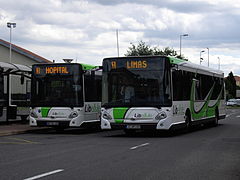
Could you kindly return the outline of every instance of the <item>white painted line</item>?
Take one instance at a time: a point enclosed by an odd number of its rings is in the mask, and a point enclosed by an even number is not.
[[[25,180],[33,180],[41,178],[47,176],[57,173],[64,171],[64,169],[60,169],[56,170],[49,172],[43,174],[37,175],[36,176],[24,179]]]
[[[143,144],[129,148],[132,150],[137,149],[137,148],[149,145],[149,143],[145,143]]]
[[[240,118],[240,115],[237,115],[239,116],[235,116],[238,118]]]

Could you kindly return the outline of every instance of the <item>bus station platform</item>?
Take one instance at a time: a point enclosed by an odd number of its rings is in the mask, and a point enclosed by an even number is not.
[[[18,123],[1,124],[0,125],[0,136],[6,136],[10,135],[19,134],[30,132],[34,132],[34,131],[46,129],[46,127],[31,127],[28,123],[26,124],[20,123],[16,122]]]

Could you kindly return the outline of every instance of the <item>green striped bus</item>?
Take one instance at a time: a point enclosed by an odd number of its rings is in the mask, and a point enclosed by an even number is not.
[[[124,129],[126,133],[133,132],[140,129],[147,129],[168,130],[174,128],[184,127],[188,128],[195,124],[206,123],[210,123],[217,125],[219,119],[225,118],[225,112],[224,75],[222,71],[208,68],[186,61],[172,57],[164,56],[142,56],[138,57],[105,58],[103,61],[103,82],[101,120],[101,129]]]
[[[74,63],[55,63],[51,64],[39,64],[33,65],[32,73],[31,94],[31,101],[30,124],[32,126],[50,126],[62,129],[68,127],[79,127],[85,124],[96,123],[100,124],[101,94],[101,89],[102,72],[98,66]]]

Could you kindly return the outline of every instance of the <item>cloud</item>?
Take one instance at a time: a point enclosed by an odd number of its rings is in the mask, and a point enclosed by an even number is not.
[[[39,1],[35,0],[31,1],[23,0],[19,3],[15,0],[0,0],[1,5],[0,10],[0,38],[7,40],[9,39],[9,29],[5,28],[8,21],[17,22],[17,26],[13,31],[13,42],[35,52],[49,59],[76,58],[82,59],[86,63],[100,64],[101,59],[108,56],[116,56],[116,29],[119,29],[119,35],[120,55],[124,55],[131,42],[136,43],[142,40],[153,46],[159,46],[162,48],[168,46],[175,49],[179,52],[179,36],[184,33],[190,34],[182,40],[183,49],[183,54],[196,63],[199,63],[199,52],[206,47],[210,48],[210,59],[212,60],[210,64],[214,67],[218,67],[218,57],[220,57],[224,71],[235,70],[240,69],[239,55],[240,43],[239,24],[240,26],[240,6],[237,0],[172,0],[164,1],[154,0],[150,1],[144,0],[138,0],[134,1],[126,0],[91,0],[87,1],[83,0],[45,0]]]

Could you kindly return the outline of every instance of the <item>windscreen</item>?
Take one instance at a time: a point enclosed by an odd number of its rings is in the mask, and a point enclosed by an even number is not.
[[[33,67],[32,82],[32,89],[31,102],[32,106],[43,106],[50,107],[48,106],[61,107],[79,107],[83,106],[82,83],[82,73],[81,66],[77,64],[59,64],[57,65],[39,65]]]
[[[135,57],[133,58],[127,58],[105,59],[103,63],[103,103],[102,101],[104,107],[141,107],[156,106],[154,107],[170,106],[171,104],[170,72],[169,63],[165,57],[143,57],[139,58]]]

